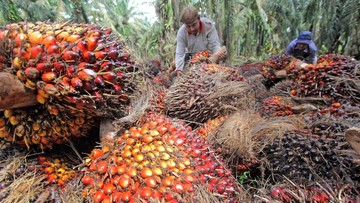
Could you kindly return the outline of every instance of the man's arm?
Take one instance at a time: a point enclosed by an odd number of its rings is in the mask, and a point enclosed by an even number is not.
[[[309,44],[310,54],[307,58],[306,60],[310,63],[315,64],[317,63],[317,48],[315,44],[315,42],[314,44],[313,42]]]
[[[185,63],[186,46],[185,38],[185,34],[182,29],[179,29],[176,40],[177,40],[176,45],[175,64],[176,62],[176,71],[183,71],[183,70]]]
[[[208,34],[207,35],[208,42],[209,46],[208,46],[210,51],[213,53],[215,53],[220,50],[221,46],[221,45],[217,31],[215,27],[213,26],[215,25],[210,25],[212,26]]]
[[[286,54],[289,55],[293,55],[294,45],[295,47],[296,42],[293,40],[288,46],[286,50]]]

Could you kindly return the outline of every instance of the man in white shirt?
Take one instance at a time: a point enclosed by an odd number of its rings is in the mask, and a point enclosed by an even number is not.
[[[183,24],[179,29],[177,35],[176,53],[175,58],[176,67],[175,71],[178,73],[183,71],[185,65],[190,58],[192,54],[203,51],[208,50],[213,54],[209,59],[216,63],[220,59],[226,56],[226,49],[225,47],[222,49],[217,31],[214,25],[209,19],[205,18],[200,18],[199,14],[197,9],[193,7],[185,7],[182,12],[181,17],[181,21]]]

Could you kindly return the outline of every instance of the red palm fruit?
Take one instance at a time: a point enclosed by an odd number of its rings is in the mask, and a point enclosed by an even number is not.
[[[63,41],[59,43],[58,44],[60,48],[60,51],[64,51],[69,45],[70,44],[66,41]]]
[[[123,79],[125,76],[123,72],[117,72],[117,78],[119,79]]]
[[[44,50],[42,45],[37,45],[33,47],[32,46],[30,54],[31,58],[31,59],[35,59],[40,55],[42,54]]]
[[[106,72],[103,76],[104,80],[112,83],[115,82],[116,78],[117,78],[117,74],[116,74],[113,72]]]
[[[80,35],[74,34],[71,35],[67,37],[67,41],[70,43],[74,43],[75,42],[79,39],[80,39]]]
[[[81,62],[80,64],[79,62],[78,69],[93,69],[94,68],[94,64],[92,64],[85,62]]]
[[[103,62],[100,66],[100,70],[106,71],[112,67],[112,63],[108,61]]]
[[[60,54],[61,52],[60,51],[60,47],[57,45],[51,45],[47,47],[47,54]]]
[[[55,33],[58,35],[56,37],[57,41],[67,41],[67,37],[68,38],[70,34],[66,31],[62,30],[60,30],[59,33]]]
[[[100,60],[104,59],[107,55],[107,52],[105,51],[96,51],[95,54],[95,58],[99,60]]]
[[[111,34],[112,31],[109,27],[105,32],[105,34]]]
[[[85,41],[79,41],[77,44],[77,48],[81,51],[83,52],[87,51],[87,42]]]
[[[40,89],[37,90],[38,94],[39,95],[47,99],[48,97],[49,99],[49,95],[42,90]]]
[[[79,56],[79,54],[75,52],[71,51],[64,51],[63,55],[62,53],[62,58],[65,60],[69,61],[73,60],[77,60]]]
[[[105,82],[102,76],[96,76],[94,80],[94,81],[97,86],[101,87],[105,86]]]
[[[122,89],[120,85],[116,84],[114,84],[113,87],[115,91],[115,94],[119,94],[120,93]]]
[[[37,63],[36,65],[36,69],[42,73],[45,72],[51,71],[52,67],[51,64],[45,62],[43,63]]]
[[[93,51],[97,46],[98,37],[90,37],[86,39],[87,45],[88,45],[87,47],[89,51]]]
[[[25,69],[25,74],[27,78],[34,79],[38,78],[40,75],[40,73],[38,69],[33,67],[29,67]]]
[[[90,91],[94,90],[96,86],[95,85],[92,81],[84,81],[83,84],[83,89],[89,91]]]
[[[0,40],[4,41],[6,36],[7,36],[8,30],[0,30]]]
[[[91,69],[83,69],[79,71],[77,75],[78,78],[84,81],[91,81],[97,76],[95,72],[96,71],[94,71]]]
[[[41,43],[42,38],[43,38],[42,34],[38,31],[34,31],[36,32],[32,32],[28,34],[28,38],[31,45],[34,46]]]
[[[84,53],[83,51],[82,58],[83,60],[89,63],[95,63],[96,61],[95,55],[94,52],[90,51],[85,51]]]
[[[77,76],[76,75],[76,67],[71,65],[72,66],[70,66],[66,68],[66,75],[70,78]]]
[[[0,63],[5,63],[6,62],[6,58],[4,56],[0,55]]]
[[[78,97],[72,96],[65,96],[64,99],[66,102],[75,104],[78,103],[79,99]],[[94,162],[92,162],[96,164],[98,163]]]
[[[17,55],[18,56],[20,52],[20,47],[16,47],[15,49],[14,47],[12,51],[13,55]]]
[[[100,95],[102,94],[96,91],[94,92],[93,93],[94,98],[95,96],[95,101],[99,101],[98,102],[102,101],[103,97],[104,96]]]
[[[45,47],[46,48],[50,47],[48,46],[56,45],[56,38],[54,36],[50,35],[46,37],[42,40],[42,43]]]
[[[108,56],[113,60],[116,60],[118,56],[118,51],[116,50],[111,50],[108,52]]]
[[[83,85],[83,84],[82,80],[77,77],[75,77],[71,79],[71,86],[75,88],[76,89],[78,89],[82,87]]]
[[[28,50],[22,49],[21,49],[19,53],[19,55],[20,59],[28,61],[30,58],[30,52],[26,51]]]
[[[59,75],[55,72],[51,71],[49,72],[43,73],[42,76],[42,80],[47,83],[53,82],[58,76]]]
[[[23,63],[23,62],[19,57],[15,57],[12,62],[12,67],[18,70],[19,69],[21,69],[21,67]]]
[[[20,47],[22,43],[27,39],[27,35],[22,33],[19,33],[15,38],[14,40],[15,46],[19,47],[19,45]]]
[[[36,100],[41,104],[45,104],[45,103],[47,100],[47,98],[45,98],[39,94],[36,95]]]
[[[91,33],[90,34],[91,37],[100,37],[101,36],[101,32],[98,31],[100,30],[96,30]]]
[[[58,89],[54,86],[56,85],[51,84],[47,84],[43,87],[45,88],[43,89],[46,93],[50,95],[54,95],[54,94],[58,93]]]
[[[24,71],[22,70],[18,70],[16,73],[16,75],[20,80],[25,82],[27,79]]]
[[[27,79],[25,83],[26,86],[34,90],[36,89],[36,82],[35,84],[32,80],[28,79]]]
[[[61,62],[57,62],[53,63],[54,68],[59,72],[61,72],[65,70],[65,64]]]

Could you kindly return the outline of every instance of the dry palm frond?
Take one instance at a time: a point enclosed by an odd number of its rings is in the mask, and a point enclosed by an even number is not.
[[[0,191],[0,196],[5,198],[3,198],[2,203],[20,203],[25,202],[23,203],[29,202],[29,200],[38,196],[44,190],[42,183],[45,177],[36,174],[35,171],[29,171],[25,168],[22,174],[18,174],[17,171],[22,165],[26,165],[25,157],[15,157],[12,159],[8,159],[3,162],[4,167],[0,170],[0,182],[4,182],[8,181],[8,185]],[[11,180],[9,183],[9,177]]]
[[[276,138],[282,136],[285,131],[295,130],[304,125],[300,123],[302,123],[299,117],[292,117],[272,119],[265,119],[256,114],[251,111],[247,111],[243,112],[237,112],[227,118],[216,134],[215,140],[214,141],[221,146],[228,149],[238,156],[246,160],[254,160],[256,156],[263,148],[267,144],[271,142]]]

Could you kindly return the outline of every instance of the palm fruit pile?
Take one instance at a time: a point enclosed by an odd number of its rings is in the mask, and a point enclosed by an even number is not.
[[[105,147],[94,149],[85,161],[86,166],[82,170],[84,174],[81,180],[84,185],[83,195],[87,200],[95,202],[134,202],[138,201],[149,202],[153,201],[168,202],[199,202],[199,191],[204,190],[213,194],[220,202],[237,202],[235,195],[239,190],[226,164],[222,162],[220,157],[215,157],[213,150],[210,145],[189,127],[185,127],[184,123],[175,121],[163,116],[150,115],[140,127],[132,127],[118,138],[114,147]]]
[[[296,96],[304,97],[305,96],[330,96],[334,101],[341,102],[349,102],[351,103],[360,100],[359,85],[360,76],[356,68],[359,64],[359,61],[347,56],[329,54],[320,56],[316,65],[309,64],[304,68],[290,68],[286,71],[292,74],[292,78],[294,83],[293,88],[296,92]]]
[[[347,56],[331,54],[319,56],[317,64],[307,64],[305,67],[296,65],[296,60],[286,55],[275,56],[264,62],[262,70],[267,83],[276,82],[275,70],[286,70],[289,77],[293,82],[290,91],[292,95],[300,97],[327,97],[331,98],[333,102],[342,102],[354,104],[360,100],[359,89],[359,83],[360,77],[357,68],[359,61]]]
[[[39,137],[48,140],[40,146],[44,148],[51,147],[54,142],[61,142],[74,136],[86,135],[93,123],[86,123],[97,117],[121,117],[126,114],[128,105],[136,87],[134,82],[139,69],[135,63],[130,57],[129,51],[122,40],[108,29],[85,24],[37,22],[37,23],[23,22],[19,23],[6,25],[0,32],[0,72],[9,72],[17,76],[27,87],[35,92],[38,104],[30,109],[18,110],[14,119],[6,116],[4,111],[1,116],[6,125],[1,127],[1,134],[6,140],[18,142],[25,142],[27,146],[37,145],[43,141],[37,141]],[[32,125],[41,125],[40,130],[34,130]],[[10,134],[12,138],[3,134]]]
[[[53,154],[52,156],[41,156],[37,157],[37,162],[38,170],[37,168],[39,174],[43,174],[45,178],[47,184],[52,185],[56,185],[60,187],[61,188],[65,188],[66,184],[69,184],[77,175],[77,171],[72,168],[74,166],[68,160],[61,157],[56,158]]]
[[[298,185],[293,185],[285,182],[283,183],[278,183],[270,187],[266,200],[271,201],[279,201],[284,203],[299,202],[313,202],[322,203],[335,202],[340,198],[343,202],[352,203],[357,203],[356,196],[357,193],[355,188],[350,185],[347,185],[336,188],[330,194],[325,185],[324,186],[320,185],[316,185],[315,183],[305,187],[303,186],[299,187]],[[335,194],[336,196],[332,195]]]
[[[250,87],[237,70],[219,65],[213,64],[200,63],[198,64],[191,65],[188,70],[175,80],[173,85],[169,88],[165,98],[165,110],[170,117],[178,118],[194,122],[201,123],[225,114],[228,110],[225,106],[230,106],[235,107],[239,104],[241,104],[240,99],[246,95],[250,91]]]
[[[273,82],[277,82],[277,78],[275,72],[279,70],[283,70],[292,69],[295,65],[295,58],[294,58],[289,55],[284,54],[280,55],[277,55],[273,56],[267,60],[263,62],[261,69],[263,75],[265,79],[266,84],[271,85],[275,83]]]
[[[290,102],[286,101],[286,99],[280,96],[272,96],[274,97],[269,97],[263,100],[262,103],[263,103],[261,107],[262,110],[260,112],[263,116],[267,117],[268,116],[287,116],[292,115],[292,106]]]
[[[5,143],[0,150],[0,202],[20,202],[24,201],[29,202],[55,202],[65,198],[60,198],[60,196],[69,192],[68,188],[76,179],[77,171],[73,169],[74,163],[62,154],[41,155],[37,154],[29,154],[28,151],[21,147]],[[69,203],[74,201],[65,201]]]
[[[36,145],[43,149],[48,149],[52,148],[54,144],[61,144],[74,137],[78,137],[83,136],[85,132],[89,132],[97,122],[95,118],[80,112],[66,110],[64,106],[60,105],[40,105],[36,108],[32,107],[28,107],[16,109],[8,109],[3,112],[0,112],[0,128],[0,136],[3,140],[25,146],[29,149],[32,145]]]
[[[266,146],[260,156],[261,157],[265,157],[268,163],[269,176],[273,177],[275,182],[280,181],[285,177],[291,178],[291,181],[298,183],[308,183],[314,181],[326,180],[330,183],[334,181],[344,183],[359,183],[360,177],[360,166],[353,163],[353,159],[351,155],[341,153],[342,150],[349,150],[350,146],[345,141],[339,137],[337,139],[325,138],[305,132],[290,132],[283,135],[281,139],[275,139],[273,143]]]

